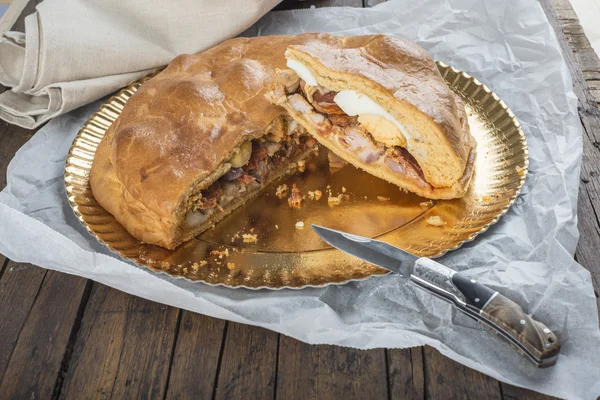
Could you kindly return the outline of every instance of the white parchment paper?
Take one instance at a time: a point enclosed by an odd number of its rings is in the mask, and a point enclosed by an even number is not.
[[[365,349],[378,347],[403,348],[427,344],[453,359],[502,381],[560,397],[593,399],[600,394],[600,337],[595,299],[589,273],[572,259],[577,241],[576,206],[581,154],[581,131],[570,76],[553,33],[539,4],[533,0],[508,2],[477,0],[409,0],[388,2],[371,9],[334,8],[270,13],[244,34],[248,35],[289,34],[310,31],[328,31],[348,35],[380,32],[405,36],[427,48],[434,57],[465,71],[483,81],[505,100],[520,120],[529,143],[531,167],[522,195],[503,220],[472,242],[444,257],[442,262],[494,288],[522,305],[524,310],[545,323],[561,338],[562,352],[555,367],[539,370],[505,343],[453,309],[450,305],[409,285],[399,276],[388,276],[319,289],[270,291],[233,290],[177,280],[153,273],[118,259],[89,236],[73,215],[64,193],[63,172],[66,154],[77,131],[101,103],[92,104],[51,121],[18,152],[8,168],[8,186],[0,195],[0,251],[12,259],[90,278],[134,295],[216,317],[265,327],[312,344],[328,343]]]

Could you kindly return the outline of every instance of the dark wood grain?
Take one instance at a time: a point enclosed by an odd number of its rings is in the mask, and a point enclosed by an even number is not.
[[[74,350],[68,368],[69,373],[61,391],[61,397],[70,399],[91,398],[161,398],[165,392],[178,319],[180,310],[126,294],[100,284],[95,284],[75,342]]]
[[[10,262],[0,253],[0,382],[1,382],[18,339],[20,333],[38,293],[47,271],[34,266]],[[28,130],[12,125],[0,119],[0,191],[6,187],[6,172],[9,163],[18,149],[32,137],[35,131]],[[42,0],[30,2],[25,8],[23,13],[16,22],[12,29],[22,31],[23,22],[28,9],[32,6],[37,4]],[[0,94],[7,89],[0,85]]]
[[[17,150],[25,143],[29,140],[35,131],[24,129],[10,124],[0,119],[0,191],[6,187],[6,174],[7,166]],[[40,0],[30,0],[12,28],[13,30],[24,31],[23,27],[24,19],[32,5],[34,7],[42,1]],[[6,267],[7,259],[0,253],[0,274],[2,274],[3,268]],[[2,93],[7,89],[0,84],[0,93]]]
[[[171,365],[171,370],[166,399],[186,399],[190,398],[209,399],[213,393],[225,325],[225,321],[184,311],[181,320],[174,353]]]
[[[423,360],[423,348],[421,347],[406,349],[393,349],[387,350],[388,373],[389,391],[391,400],[416,400],[425,398],[425,384]]]
[[[600,282],[600,234],[600,110],[590,93],[589,88],[577,61],[573,58],[573,52],[570,48],[561,29],[557,16],[549,0],[541,0],[542,5],[551,24],[556,32],[568,67],[572,75],[574,91],[578,99],[579,114],[583,129],[583,154],[578,207],[578,217],[580,236],[576,257],[580,264],[590,271],[600,312],[600,301],[598,301],[598,290]],[[563,2],[557,2],[563,11],[568,5]]]
[[[5,188],[7,184],[6,172],[9,164],[17,150],[31,138],[35,131],[23,129],[14,125],[11,125],[0,119],[0,191]],[[2,274],[2,270],[6,265],[7,261],[4,255],[0,254],[0,275]]]
[[[11,399],[24,398],[47,399],[52,397],[55,388],[62,378],[63,358],[68,352],[69,345],[73,330],[77,328],[77,320],[80,313],[80,309],[85,302],[86,280],[75,276],[49,271],[42,285],[20,334],[0,384],[0,392],[4,398]]]
[[[424,347],[425,387],[426,397],[433,399],[477,399],[481,400],[486,399],[500,399],[501,395],[497,380],[462,365],[442,355],[436,350],[428,346]]]
[[[272,399],[275,393],[276,371],[278,344],[278,334],[261,328],[233,323],[228,324],[214,396],[215,399],[240,399],[244,398],[261,399]]]
[[[26,321],[32,306],[37,296],[42,283],[47,271],[33,265],[8,262],[0,280],[0,382],[2,379],[22,328]]]
[[[35,131],[24,129],[8,123],[0,119],[0,190],[5,188],[7,183],[6,178],[6,173],[8,165],[19,148],[23,146],[33,135]]]
[[[284,335],[280,335],[280,347],[278,367],[276,398],[283,399],[316,399],[318,390],[317,386],[319,381],[318,370],[320,358],[320,350],[326,346],[313,346],[293,339]]]
[[[553,397],[529,390],[514,386],[502,383],[502,394],[504,400],[525,400],[523,399],[532,400],[558,400],[558,398]]]
[[[388,386],[386,376],[386,369],[385,350],[379,349],[366,351],[335,346],[312,346],[281,334],[280,338],[279,361],[277,375],[277,389],[276,398],[285,399],[331,399],[335,398],[346,399],[370,398],[380,399],[388,397]]]

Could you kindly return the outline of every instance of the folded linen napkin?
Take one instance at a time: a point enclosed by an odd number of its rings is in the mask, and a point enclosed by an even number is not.
[[[178,54],[200,52],[244,31],[281,0],[179,0],[168,2],[157,0],[46,0],[37,6],[37,11],[25,18],[25,32],[4,32],[0,39],[0,83],[13,89],[0,94],[0,118],[26,128],[35,128],[51,118],[69,111],[109,94],[171,61]],[[22,7],[24,0],[14,3],[15,8]],[[17,13],[9,11],[4,18],[10,18]],[[0,26],[5,28],[9,21],[2,19]]]

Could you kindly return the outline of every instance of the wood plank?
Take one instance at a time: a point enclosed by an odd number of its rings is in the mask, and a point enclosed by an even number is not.
[[[574,54],[577,64],[578,70],[581,72],[593,71],[595,72],[600,70],[600,61],[595,53],[592,48],[591,49],[583,50],[578,51]]]
[[[225,325],[225,321],[189,312],[184,310],[181,320],[175,349],[171,365],[171,369],[166,399],[185,399],[190,398],[207,399],[211,398],[214,388]]]
[[[321,398],[325,399],[336,398],[346,399],[365,398],[381,399],[388,396],[385,350],[377,349],[367,351],[328,345],[312,346],[281,334],[280,339],[279,359],[277,375],[277,389],[276,398],[291,399]]]
[[[162,398],[166,388],[169,368],[178,321],[179,310],[168,306],[142,299],[96,283],[94,287],[77,336],[66,379],[60,394],[61,398],[71,399],[88,398]]]
[[[581,178],[582,183],[579,190],[578,217],[580,238],[576,253],[577,261],[591,272],[593,284],[597,299],[597,304],[600,309],[600,302],[598,298],[598,290],[600,283],[600,265],[597,261],[600,257],[600,144],[600,110],[590,92],[589,87],[565,39],[553,10],[550,5],[549,0],[541,0],[540,3],[544,9],[550,23],[556,32],[564,57],[573,79],[573,89],[579,101],[578,108],[583,130],[583,154]]]
[[[564,35],[568,36],[573,35],[585,35],[585,33],[583,29],[579,23],[578,20],[574,20],[570,19],[569,20],[565,20],[559,21],[559,25]],[[577,49],[571,49],[575,51]]]
[[[3,274],[8,263],[8,261],[0,252],[0,276],[1,278]],[[1,306],[1,302],[0,304]],[[1,376],[0,378],[1,380]]]
[[[257,399],[272,399],[275,393],[276,371],[278,344],[278,334],[262,328],[229,322],[227,328],[220,367],[216,381],[214,399],[236,399],[240,398]]]
[[[590,88],[590,91],[591,97],[596,103],[600,103],[600,80],[596,80],[589,79],[587,82]]]
[[[558,12],[560,11],[567,10],[572,10],[572,7],[570,3],[570,0],[549,0],[549,4],[552,8]]]
[[[388,373],[389,389],[390,394],[389,397],[392,400],[396,399],[401,400],[405,399],[410,400],[425,399],[425,388],[423,356],[423,347],[416,347],[408,349],[393,349],[387,350]]]
[[[14,156],[17,150],[21,147],[32,137],[35,132],[34,130],[29,130],[18,127],[14,125],[11,125],[0,119],[0,191],[6,187],[6,173],[8,165]]]
[[[587,72],[583,72],[584,79],[587,81],[588,80],[600,80],[600,71],[585,71]]]
[[[36,130],[28,130],[8,123],[0,119],[0,192],[6,185],[6,170],[9,163],[18,149],[32,137]],[[40,0],[30,0],[24,9],[21,15],[14,25],[12,29],[23,31],[22,27],[23,25],[25,16],[31,13],[31,7],[36,8],[34,7],[42,1]],[[5,88],[1,86],[2,90],[0,92],[3,92]]]
[[[16,344],[19,335],[34,302],[46,274],[47,270],[28,264],[8,262],[0,280],[0,382],[3,377]]]
[[[77,323],[87,298],[86,280],[82,278],[64,274],[53,271],[48,271],[36,300],[22,329],[0,385],[0,391],[4,398],[40,398],[44,399],[53,397],[55,387],[60,384],[64,373],[63,368],[64,356],[69,354],[69,339],[77,328]]]
[[[592,48],[591,44],[585,34],[572,34],[565,38],[567,41],[571,49],[575,50],[573,51],[586,49],[592,49]]]
[[[564,8],[566,9],[557,10],[555,9],[556,14],[559,21],[568,20],[578,20],[578,18],[576,12],[571,8]]]
[[[284,335],[280,335],[280,346],[277,376],[277,386],[276,399],[313,399],[317,398],[319,378],[318,370],[320,355],[320,349],[325,348],[323,345],[315,346],[304,343]]]
[[[502,383],[502,394],[504,400],[518,400],[522,399],[533,400],[558,400],[558,398],[549,396],[536,392],[526,389]]]
[[[466,367],[442,355],[437,350],[425,345],[424,352],[425,382],[426,397],[432,399],[501,399],[501,394],[498,381],[481,373]]]

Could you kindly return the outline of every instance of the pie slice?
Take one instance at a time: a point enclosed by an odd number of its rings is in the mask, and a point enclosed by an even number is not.
[[[476,144],[471,135],[464,106],[460,98],[451,91],[440,74],[434,61],[424,49],[405,39],[383,35],[344,37],[321,35],[304,43],[290,45],[285,52],[288,69],[279,70],[272,91],[266,94],[270,101],[281,106],[317,140],[342,159],[367,172],[397,185],[401,188],[430,199],[447,199],[463,197],[472,178]],[[290,90],[290,82],[300,79],[300,89]]]

